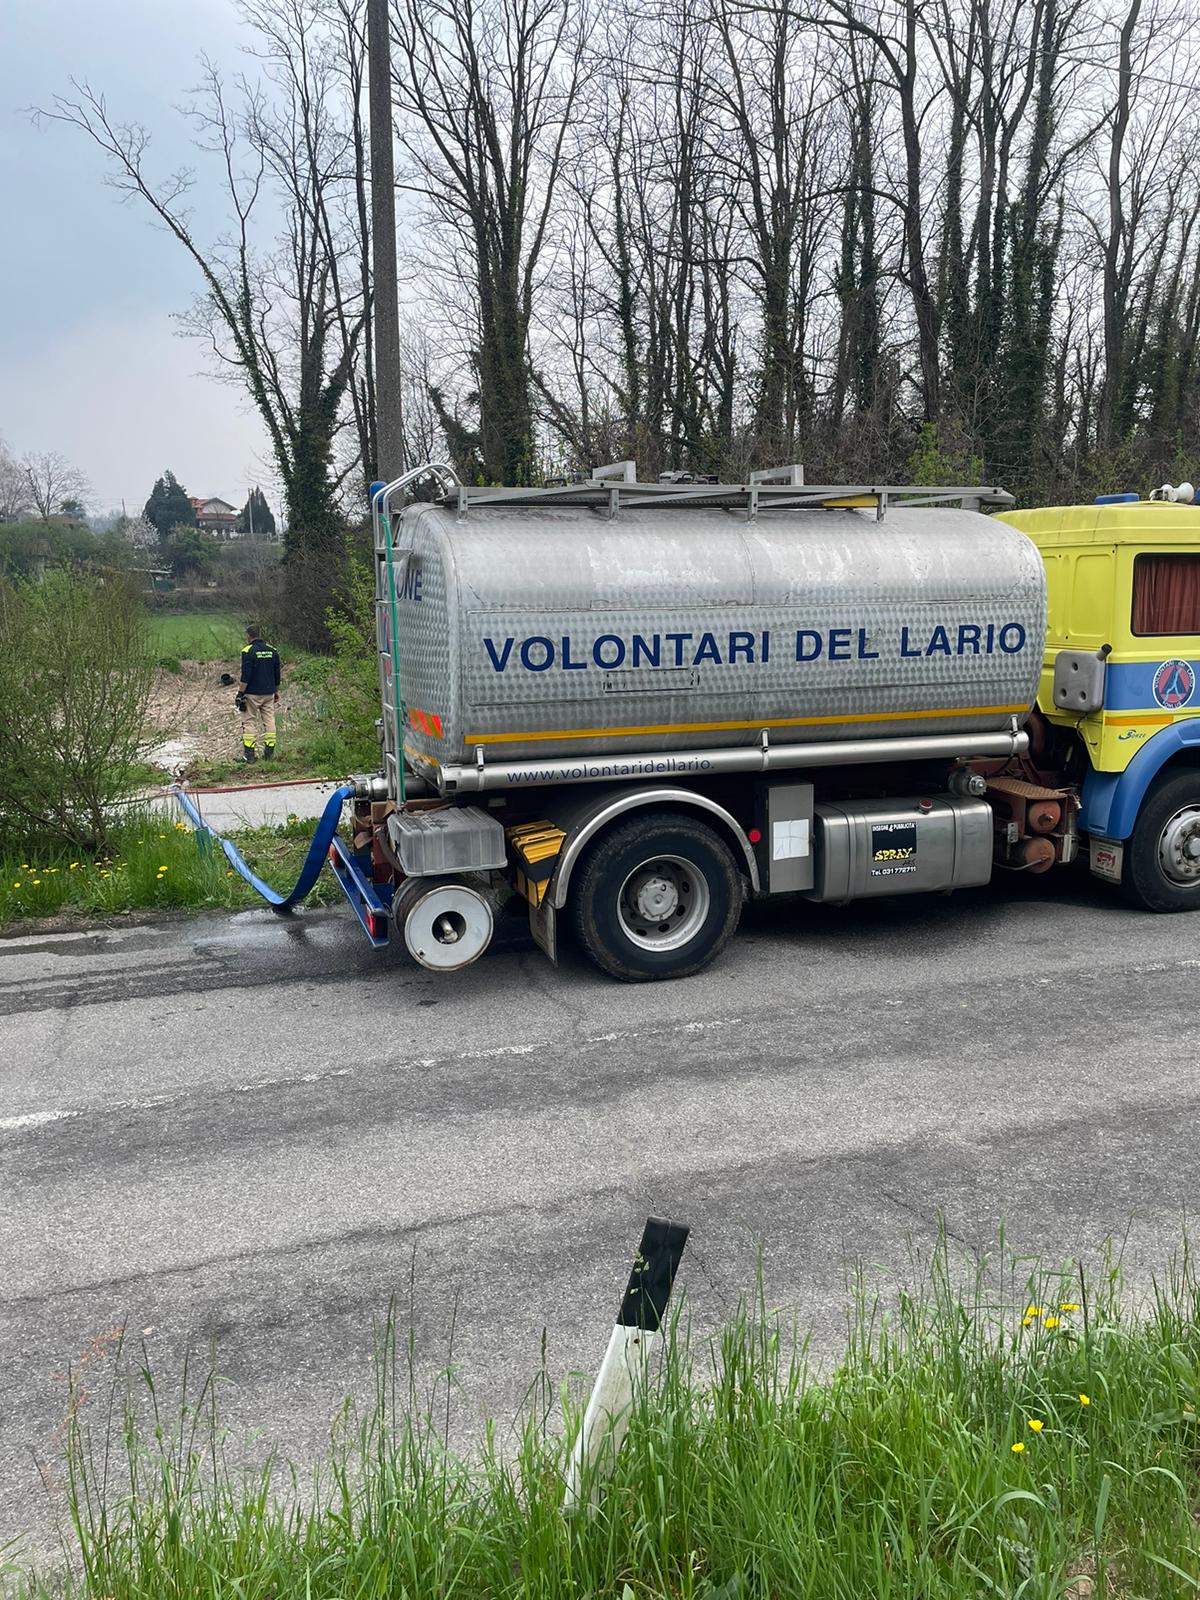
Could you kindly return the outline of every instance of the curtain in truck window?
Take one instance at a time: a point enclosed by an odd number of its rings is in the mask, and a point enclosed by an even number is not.
[[[1200,554],[1149,553],[1136,555],[1133,574],[1132,631],[1134,635],[1159,635],[1200,634]]]

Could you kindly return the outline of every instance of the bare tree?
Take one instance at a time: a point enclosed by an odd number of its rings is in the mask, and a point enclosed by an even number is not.
[[[529,361],[529,336],[535,294],[576,93],[584,18],[567,0],[398,0],[394,23],[399,54],[395,96],[403,114],[400,137],[410,165],[409,183],[422,198],[446,245],[441,270],[466,287],[475,316],[469,356],[477,378],[479,464],[488,476],[508,483],[528,482],[534,463],[534,422]]]
[[[149,134],[142,126],[113,118],[103,96],[86,83],[73,83],[75,97],[56,97],[52,110],[40,114],[75,127],[92,139],[111,161],[110,183],[119,193],[140,199],[193,260],[204,288],[186,324],[207,340],[220,369],[246,388],[266,429],[287,505],[286,568],[293,627],[313,638],[322,636],[326,599],[339,566],[343,528],[337,504],[340,486],[354,462],[334,468],[335,447],[354,388],[353,378],[368,311],[357,270],[346,284],[342,200],[355,136],[341,120],[342,65],[321,17],[319,0],[256,0],[244,8],[257,33],[266,86],[239,78],[231,92],[215,65],[205,61],[203,83],[189,111],[199,148],[214,159],[229,211],[230,229],[209,243],[196,235],[188,199],[197,179],[187,168],[159,181],[148,173]],[[271,249],[257,243],[272,189],[285,217],[282,235]]]
[[[4,441],[0,438],[0,523],[17,520],[28,513],[32,505],[32,501],[25,469],[10,453]]]
[[[791,457],[812,410],[812,389],[804,358],[824,231],[829,219],[828,154],[831,100],[828,89],[829,41],[813,42],[787,3],[749,15],[733,0],[715,0],[716,28],[723,56],[722,71],[712,76],[712,90],[719,118],[729,124],[731,138],[716,146],[716,160],[726,168],[733,201],[742,223],[746,245],[745,263],[759,308],[760,352],[753,426],[762,458],[777,461]]]
[[[90,491],[90,484],[85,474],[71,465],[59,452],[32,452],[23,457],[21,465],[24,475],[29,499],[41,520],[47,520],[61,512],[66,501],[82,501]]]

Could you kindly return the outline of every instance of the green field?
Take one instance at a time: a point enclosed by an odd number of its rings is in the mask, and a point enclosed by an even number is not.
[[[244,621],[236,613],[215,611],[174,612],[155,612],[150,614],[148,621],[154,656],[163,661],[236,661],[244,643]]]

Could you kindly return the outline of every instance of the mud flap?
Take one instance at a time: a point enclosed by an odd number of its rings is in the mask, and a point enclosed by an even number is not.
[[[531,903],[529,907],[529,924],[533,939],[553,963],[557,965],[556,913],[551,901],[551,897],[548,893],[543,896],[540,904],[536,906]]]

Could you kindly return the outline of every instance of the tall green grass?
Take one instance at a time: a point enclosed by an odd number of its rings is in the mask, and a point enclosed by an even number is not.
[[[72,1413],[68,1456],[75,1551],[70,1593],[114,1600],[410,1597],[414,1600],[585,1600],[769,1600],[942,1600],[1179,1597],[1199,1590],[1200,1298],[1185,1256],[1137,1317],[1121,1309],[1115,1270],[1091,1282],[1075,1274],[1025,1277],[1022,1263],[986,1264],[963,1290],[942,1251],[921,1284],[887,1311],[860,1298],[837,1369],[816,1376],[787,1324],[747,1306],[710,1341],[673,1327],[610,1475],[596,1475],[594,1513],[563,1513],[563,1473],[578,1413],[558,1404],[543,1368],[513,1443],[490,1426],[469,1460],[446,1447],[453,1372],[420,1395],[409,1348],[397,1346],[391,1322],[380,1340],[374,1403],[361,1418],[348,1409],[334,1427],[328,1459],[310,1480],[277,1461],[250,1475],[231,1468],[223,1448],[217,1382],[211,1376],[168,1412],[144,1355],[124,1410],[117,1403],[106,1426]]]
[[[264,904],[258,896],[229,866],[221,850],[205,846],[185,823],[175,821],[175,814],[132,807],[115,830],[103,856],[55,849],[8,850],[0,860],[0,927],[25,919],[69,915],[104,916],[128,911],[196,907],[227,908]],[[315,824],[306,820],[270,827],[241,830],[233,835],[249,865],[274,887],[288,888],[297,876]],[[341,897],[336,883],[328,872],[319,879],[309,903],[322,904]]]

